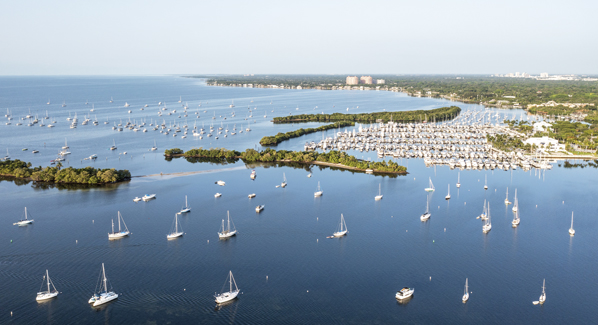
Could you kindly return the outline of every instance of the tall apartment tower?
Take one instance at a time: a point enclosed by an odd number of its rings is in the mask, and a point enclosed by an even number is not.
[[[373,78],[370,76],[363,76],[360,78],[361,82],[361,83],[366,84],[373,84]]]
[[[346,84],[349,85],[355,85],[359,84],[359,80],[357,76],[347,76],[346,80]]]

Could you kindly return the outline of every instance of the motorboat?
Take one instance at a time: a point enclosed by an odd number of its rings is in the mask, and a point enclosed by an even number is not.
[[[412,288],[405,287],[396,292],[395,298],[398,300],[404,300],[412,297],[414,292],[414,289]]]

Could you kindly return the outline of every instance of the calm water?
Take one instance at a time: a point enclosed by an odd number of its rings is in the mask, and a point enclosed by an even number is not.
[[[363,111],[427,109],[448,105],[445,101],[411,97],[389,92],[304,91],[205,87],[200,80],[171,77],[97,78],[47,78],[0,78],[0,109],[10,108],[15,117],[11,126],[0,125],[0,150],[9,149],[10,156],[46,166],[67,139],[70,149],[69,165],[129,169],[135,175],[190,171],[202,173],[177,177],[142,177],[118,186],[87,189],[46,188],[1,180],[0,258],[0,323],[18,324],[49,323],[265,323],[590,323],[593,318],[592,302],[598,298],[594,276],[598,226],[592,188],[598,179],[595,169],[567,169],[558,167],[546,172],[461,171],[461,189],[454,188],[458,174],[447,167],[426,168],[421,159],[401,160],[409,169],[410,175],[392,178],[314,167],[311,179],[305,166],[190,163],[183,159],[163,160],[163,148],[222,147],[240,150],[255,147],[262,136],[307,126],[272,125],[269,121],[272,116],[319,111]],[[210,125],[212,116],[229,115],[223,126],[246,126],[247,106],[255,107],[250,132],[217,140],[179,139],[153,132],[112,131],[112,123],[121,119],[156,119],[159,100],[178,113],[164,118],[167,123],[178,119],[180,95],[190,105],[188,124]],[[97,310],[86,304],[94,289],[102,263],[116,292],[122,294],[118,300]],[[217,309],[211,296],[221,289],[230,269],[243,293],[237,301]],[[53,301],[37,304],[35,297],[46,268],[61,294]],[[193,212],[179,218],[186,236],[174,241],[165,240],[175,215],[187,195]],[[68,127],[67,114],[85,115],[93,102],[99,122],[108,119],[111,125]],[[53,129],[13,125],[29,112],[55,117],[59,124]],[[109,242],[106,235],[119,210],[133,235],[122,240]],[[512,200],[517,187],[522,225],[511,229],[512,211],[503,203],[507,186]],[[235,238],[220,242],[216,233],[228,210],[239,233]],[[483,235],[481,221],[474,218],[481,213],[484,198],[490,201],[493,225],[491,233]],[[438,188],[431,201],[432,218],[424,224],[418,218],[425,211],[428,176]],[[393,295],[404,285],[416,288],[413,300],[399,305]],[[282,143],[280,149],[301,149],[304,141],[321,139],[320,133]],[[325,239],[336,230],[342,212],[350,233],[343,239]],[[21,216],[25,205],[36,223],[27,227],[11,226]],[[547,301],[544,306],[531,305],[540,296],[542,279],[546,278]],[[467,304],[460,303],[466,276],[469,280],[471,296]],[[133,197],[157,192],[156,201],[133,203]],[[576,236],[569,238],[570,214],[574,209]],[[278,188],[284,171],[289,184],[285,189]],[[91,154],[99,154],[98,162],[80,161]],[[319,180],[325,195],[313,198]],[[230,101],[235,100],[236,118],[230,118]],[[384,200],[373,201],[381,183]],[[451,185],[452,200],[445,201],[447,183]],[[254,213],[257,204],[267,205],[261,214]],[[489,190],[483,191],[484,175],[488,176]],[[254,182],[249,177],[252,168],[259,175]],[[158,152],[147,151],[156,139]],[[114,138],[119,150],[108,151]],[[217,180],[227,181],[225,188],[213,184]],[[354,153],[358,156],[376,158],[372,154]],[[131,104],[129,115],[123,102]],[[460,104],[465,110],[476,107]],[[200,109],[200,119],[192,113]]]

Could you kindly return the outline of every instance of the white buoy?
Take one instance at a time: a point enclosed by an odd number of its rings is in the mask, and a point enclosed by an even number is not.
[[[184,288],[184,291],[186,291],[186,288]]]
[[[408,230],[405,231],[408,232]]]
[[[76,243],[78,243],[78,240],[76,240]]]
[[[446,228],[444,228],[444,232],[446,232]]]
[[[94,219],[93,221],[92,219],[92,223],[95,223]]]
[[[319,242],[319,239],[317,239],[317,242]]]
[[[466,202],[464,202],[464,205],[466,205]]]
[[[268,276],[266,276],[267,281],[268,280]]]
[[[209,244],[209,240],[207,240],[208,245]]]
[[[564,201],[562,201],[562,204],[564,204]]]
[[[429,279],[430,279],[431,282],[431,275]]]

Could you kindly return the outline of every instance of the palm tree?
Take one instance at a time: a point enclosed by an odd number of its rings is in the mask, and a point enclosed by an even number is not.
[[[60,162],[59,161],[56,165],[56,166],[60,171],[61,167],[63,167],[62,163]]]

